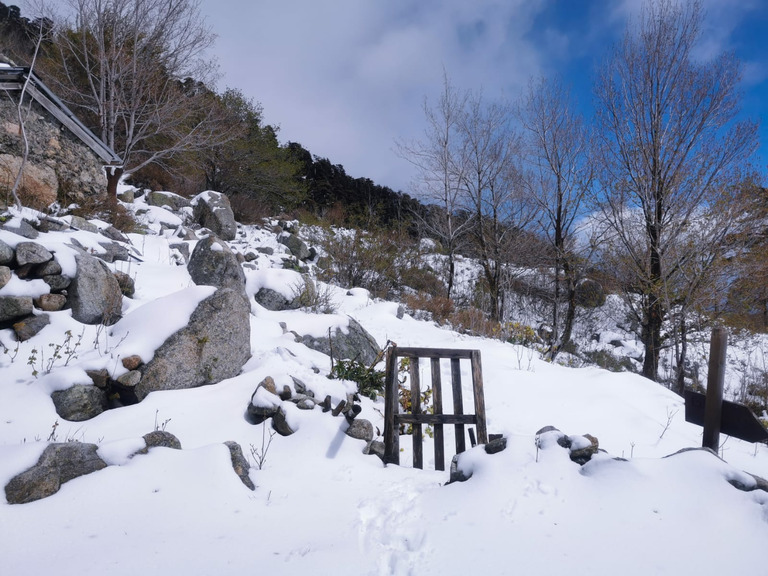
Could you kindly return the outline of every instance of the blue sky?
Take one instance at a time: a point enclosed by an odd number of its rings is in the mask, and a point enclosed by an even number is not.
[[[223,74],[218,88],[235,87],[263,105],[267,122],[280,125],[280,140],[300,142],[313,153],[343,165],[350,175],[369,177],[378,183],[408,192],[412,172],[409,164],[394,153],[395,141],[420,138],[423,128],[423,101],[437,98],[444,68],[457,89],[482,89],[485,98],[516,98],[532,77],[560,75],[570,85],[583,113],[591,114],[591,88],[594,69],[605,59],[611,46],[621,38],[629,20],[638,16],[643,0],[290,0],[201,0],[201,11],[218,36],[214,52]],[[760,121],[768,93],[768,3],[763,0],[704,0],[705,17],[699,55],[703,60],[724,50],[734,50],[744,63],[743,114]],[[757,167],[765,174],[768,155],[761,149],[756,158]],[[762,122],[761,139],[768,148],[768,127]]]

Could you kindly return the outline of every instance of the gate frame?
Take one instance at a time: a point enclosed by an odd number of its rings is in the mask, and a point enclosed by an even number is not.
[[[423,469],[423,440],[422,425],[434,425],[435,457],[435,470],[445,470],[445,452],[443,426],[454,424],[456,432],[455,436],[456,452],[460,453],[466,451],[465,434],[465,425],[475,424],[477,431],[477,441],[481,444],[488,443],[480,350],[448,349],[392,346],[387,352],[385,389],[384,462],[399,465],[399,424],[409,424],[413,426],[413,467]],[[430,358],[431,367],[434,414],[422,414],[420,402],[412,400],[420,398],[421,391],[419,369],[419,358]],[[409,370],[412,404],[410,413],[399,413],[399,389],[397,377],[397,358],[410,358]],[[463,358],[470,360],[473,384],[474,414],[464,414],[460,362]],[[443,414],[442,388],[440,359],[449,359],[451,364],[451,380],[454,410],[453,414]]]

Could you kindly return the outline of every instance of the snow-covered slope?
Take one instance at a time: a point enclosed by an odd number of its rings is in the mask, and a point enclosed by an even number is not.
[[[17,349],[9,330],[0,331],[0,339],[10,351],[0,357],[0,486],[36,462],[52,432],[60,440],[95,442],[110,467],[65,483],[57,494],[29,504],[9,505],[0,497],[0,573],[10,575],[89,575],[362,574],[679,575],[768,574],[768,561],[762,551],[768,539],[768,492],[736,490],[728,480],[750,481],[741,471],[768,478],[768,447],[726,438],[721,451],[728,464],[702,451],[662,457],[701,443],[701,429],[685,422],[681,398],[634,374],[615,374],[592,368],[573,369],[544,363],[536,352],[522,347],[465,336],[397,314],[397,303],[374,301],[362,290],[331,289],[338,311],[353,316],[382,344],[481,349],[489,430],[507,436],[508,449],[492,456],[473,448],[463,462],[475,473],[468,482],[445,485],[449,473],[409,468],[407,437],[401,466],[384,466],[376,456],[362,454],[363,442],[344,436],[345,420],[317,410],[305,411],[285,406],[296,434],[271,439],[262,469],[250,469],[256,491],[249,491],[233,472],[224,440],[238,441],[246,453],[262,451],[266,427],[249,425],[243,414],[257,384],[270,375],[280,388],[298,377],[320,396],[331,395],[335,404],[355,388],[352,382],[327,379],[329,357],[305,347],[282,328],[311,331],[317,316],[302,311],[272,312],[252,303],[252,356],[239,376],[209,387],[152,393],[140,404],[110,410],[86,422],[70,423],[58,418],[49,394],[82,378],[86,367],[115,367],[121,341],[75,322],[68,311],[51,313],[52,323]],[[189,309],[188,300],[173,297],[192,284],[169,245],[179,240],[151,234],[130,236],[143,261],[112,265],[136,278],[136,295],[124,305],[124,323],[160,297],[169,320]],[[536,431],[549,424],[568,434],[593,434],[605,451],[582,468],[553,442],[535,442]],[[63,341],[66,329],[83,337],[76,359],[54,362],[50,374],[33,377],[30,353]],[[266,282],[278,283],[284,272],[272,266],[279,258],[262,254],[246,272],[250,292]],[[141,435],[161,427],[180,438],[182,451],[160,448],[129,458],[142,444]],[[245,227],[233,247],[242,253],[260,246],[282,251],[271,232]],[[159,333],[155,323],[131,323],[131,341],[152,343]],[[61,234],[74,234],[84,246],[93,241],[84,231],[41,235],[37,242],[65,251]],[[383,430],[383,402],[363,399],[363,416]],[[173,220],[153,208],[151,218]],[[424,442],[429,461],[431,440]]]

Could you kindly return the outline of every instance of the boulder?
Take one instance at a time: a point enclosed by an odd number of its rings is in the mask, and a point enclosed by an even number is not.
[[[245,286],[245,275],[235,255],[225,242],[214,236],[210,236],[198,242],[190,257],[188,265],[188,271],[195,284],[214,286],[221,288],[228,287],[239,291],[244,294]]]
[[[15,253],[16,255],[16,262],[18,266],[23,266],[29,264],[43,264],[53,259],[51,252],[41,245],[34,242],[21,242],[17,244]]]
[[[300,260],[305,260],[311,257],[310,251],[306,244],[297,236],[295,234],[283,233],[278,238],[278,242],[279,242],[287,247],[291,254]]]
[[[0,265],[5,265],[10,264],[13,260],[15,255],[14,250],[11,246],[4,242],[5,241],[0,240]]]
[[[14,218],[7,222],[1,224],[0,228],[29,239],[35,240],[39,235],[38,231],[27,221]]]
[[[77,422],[88,420],[107,410],[108,406],[107,395],[104,390],[94,385],[85,385],[77,384],[66,389],[53,392],[52,398],[57,414],[66,420]]]
[[[44,263],[38,265],[33,268],[32,273],[33,278],[42,278],[49,275],[57,275],[62,273],[62,269],[60,264],[54,259],[52,259]]]
[[[23,318],[32,314],[33,306],[33,301],[32,297],[26,296],[0,296],[0,325]]]
[[[191,203],[193,207],[193,217],[200,225],[209,229],[217,236],[224,240],[233,240],[236,236],[237,227],[233,212],[228,198],[224,195],[218,192],[212,191],[206,191],[196,196]]]
[[[0,288],[4,287],[10,281],[12,276],[10,268],[6,266],[0,265]]]
[[[126,247],[114,242],[99,242],[99,245],[104,249],[104,253],[95,253],[94,255],[107,263],[111,263],[117,261],[129,261],[131,256],[129,251]]]
[[[152,391],[191,388],[220,381],[237,375],[250,356],[250,305],[241,292],[228,288],[222,288],[198,304],[187,326],[171,335],[155,352],[154,357],[141,368],[142,378],[134,390],[139,401]]]
[[[301,342],[309,348],[331,355],[332,350],[334,359],[350,359],[357,360],[367,366],[373,364],[379,356],[381,350],[376,341],[357,321],[350,317],[348,326],[346,331],[337,327],[331,336],[330,341],[327,336],[316,338],[310,335],[301,336]]]
[[[285,411],[280,407],[273,417],[272,420],[273,429],[277,432],[282,436],[288,436],[292,435],[295,431],[291,428],[287,421]]]
[[[280,311],[298,309],[300,305],[296,298],[292,299],[287,298],[281,293],[275,290],[268,288],[262,288],[253,296],[256,302],[268,310],[275,311]]]
[[[59,294],[44,294],[34,300],[34,305],[38,308],[44,311],[49,312],[59,311],[63,309],[66,304],[66,296]]]
[[[346,435],[353,438],[363,440],[367,442],[372,442],[374,435],[374,431],[372,423],[365,419],[354,419],[350,424],[346,431]]]
[[[51,292],[56,293],[62,292],[68,288],[71,283],[71,278],[61,275],[49,275],[42,278],[44,282],[49,285]]]
[[[99,228],[85,219],[79,216],[73,215],[70,220],[71,227],[75,229],[93,233],[95,234],[99,233]]]
[[[33,467],[11,479],[5,487],[6,498],[9,504],[21,504],[41,499],[56,493],[64,483],[75,478],[103,469],[108,465],[97,455],[98,446],[94,444],[75,442],[51,444],[46,448],[38,461]]]
[[[236,442],[232,441],[228,441],[223,444],[229,449],[231,461],[233,469],[244,485],[251,490],[255,490],[255,486],[249,475],[250,465],[244,455],[241,446]]]
[[[163,191],[154,191],[147,193],[146,198],[147,204],[151,206],[156,206],[160,207],[165,206],[169,206],[172,210],[177,211],[190,206],[190,201],[182,196],[171,192]]]
[[[72,315],[75,320],[87,324],[98,324],[113,325],[121,316],[122,294],[117,279],[102,261],[86,254],[76,255],[77,267],[77,272],[69,287],[68,298],[68,303],[72,310]]]
[[[182,448],[181,444],[177,437],[171,433],[163,430],[156,430],[144,435],[143,438],[146,444],[146,448],[139,453],[146,453],[149,448],[158,447],[163,447],[172,449],[181,450]]]
[[[20,321],[13,324],[12,326],[18,341],[24,341],[28,340],[37,334],[46,326],[50,324],[50,317],[46,314],[41,314],[36,316],[30,316]]]

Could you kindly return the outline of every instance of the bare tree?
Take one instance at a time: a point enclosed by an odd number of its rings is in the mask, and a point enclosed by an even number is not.
[[[102,140],[123,158],[124,167],[111,170],[108,187],[112,193],[121,173],[130,174],[152,163],[161,164],[182,153],[202,149],[219,141],[221,134],[216,128],[215,107],[210,105],[210,94],[205,85],[212,80],[216,67],[203,54],[215,38],[199,14],[199,0],[65,0],[72,18],[63,20],[58,28],[54,44],[57,51],[48,67],[49,79],[63,99],[92,123]]]
[[[462,192],[468,210],[473,216],[473,226],[470,233],[473,238],[490,298],[490,315],[493,320],[502,320],[504,313],[504,289],[511,271],[508,265],[516,243],[520,241],[532,215],[531,205],[526,198],[521,165],[522,154],[520,137],[512,128],[510,107],[505,103],[486,103],[480,94],[470,96],[459,126],[462,147],[460,161],[463,168],[461,180]]]
[[[667,0],[657,0],[646,5],[636,30],[628,29],[623,41],[603,68],[596,84],[596,121],[601,168],[600,178],[604,195],[599,208],[618,245],[628,272],[628,302],[634,306],[645,350],[643,375],[658,381],[658,360],[663,343],[662,326],[669,310],[665,302],[666,287],[673,283],[687,262],[701,254],[698,243],[688,241],[690,227],[703,220],[713,224],[718,220],[716,196],[734,176],[734,170],[752,154],[756,145],[756,125],[751,122],[735,122],[739,101],[740,64],[732,54],[723,54],[706,63],[694,60],[693,50],[700,35],[701,11],[699,2],[679,5]]]
[[[425,216],[418,218],[427,233],[440,241],[448,259],[447,298],[452,296],[455,272],[455,257],[462,239],[471,223],[468,218],[459,216],[458,212],[462,205],[462,183],[464,175],[464,167],[461,161],[459,142],[459,129],[467,101],[467,95],[461,93],[452,85],[444,71],[442,92],[436,104],[432,106],[425,100],[423,108],[426,121],[424,139],[411,143],[397,142],[397,153],[416,167],[418,176],[414,184],[421,197],[437,206]]]
[[[576,309],[576,286],[581,272],[574,234],[576,218],[582,215],[581,208],[587,191],[591,185],[593,172],[589,157],[589,134],[581,118],[572,111],[568,92],[560,82],[542,79],[530,84],[527,94],[518,110],[521,123],[527,133],[527,155],[532,174],[525,181],[530,187],[530,193],[538,208],[537,222],[549,245],[551,256],[544,262],[552,271],[553,298],[552,309],[552,335],[547,357],[554,359],[563,345],[570,340]],[[561,321],[562,300],[565,300],[565,318]]]

